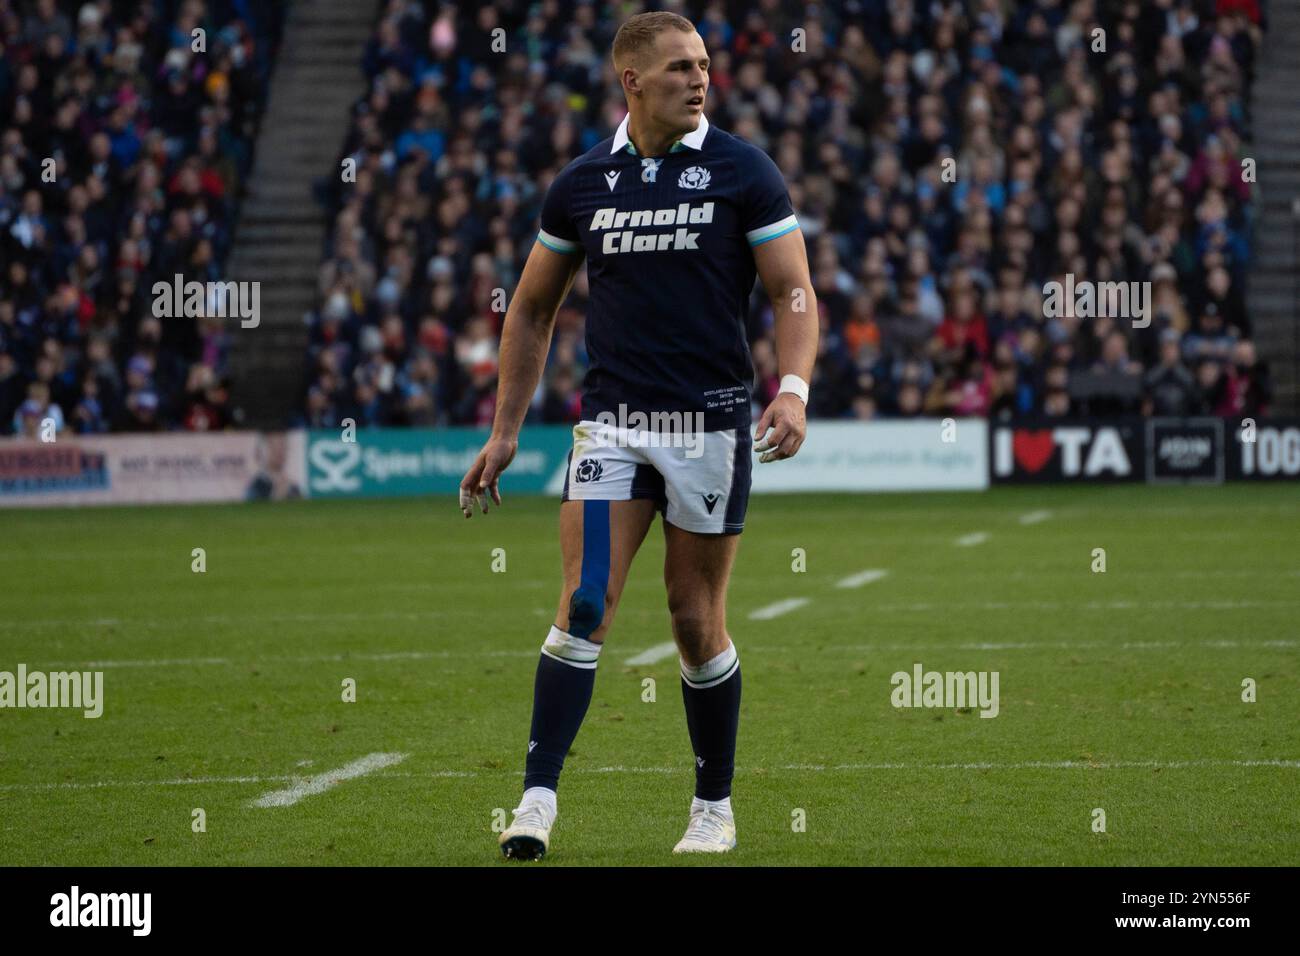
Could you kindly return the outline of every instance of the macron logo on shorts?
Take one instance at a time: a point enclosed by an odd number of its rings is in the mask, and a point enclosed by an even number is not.
[[[714,508],[720,497],[716,492],[712,494],[702,495],[707,510],[709,514],[713,513]]]

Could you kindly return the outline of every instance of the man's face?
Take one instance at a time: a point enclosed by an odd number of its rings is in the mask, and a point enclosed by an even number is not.
[[[666,30],[656,35],[654,51],[646,56],[644,68],[637,70],[637,83],[643,94],[642,102],[648,116],[664,126],[689,132],[698,128],[709,84],[708,69],[710,62],[702,39],[697,32],[683,33],[676,30]]]

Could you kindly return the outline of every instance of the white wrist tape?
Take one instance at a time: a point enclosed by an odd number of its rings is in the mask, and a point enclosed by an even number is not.
[[[778,394],[789,393],[796,395],[806,406],[809,395],[809,388],[808,383],[798,376],[793,374],[787,374],[781,378]]]

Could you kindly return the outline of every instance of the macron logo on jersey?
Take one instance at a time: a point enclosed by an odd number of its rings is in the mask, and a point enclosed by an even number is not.
[[[602,252],[607,255],[629,252],[681,250],[698,250],[697,240],[700,233],[691,231],[681,226],[713,223],[714,203],[710,201],[696,206],[684,202],[673,208],[626,211],[619,211],[612,207],[597,209],[588,230],[593,233],[608,230],[602,239]],[[637,234],[636,229],[677,225],[674,233]]]

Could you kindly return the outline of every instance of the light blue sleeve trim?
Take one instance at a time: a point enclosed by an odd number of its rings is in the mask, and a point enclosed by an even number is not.
[[[792,215],[787,218],[747,232],[746,237],[752,247],[779,237],[793,231],[799,227],[796,217]]]
[[[555,236],[540,229],[536,239],[549,249],[561,254],[569,254],[579,251],[581,248],[579,244]]]

